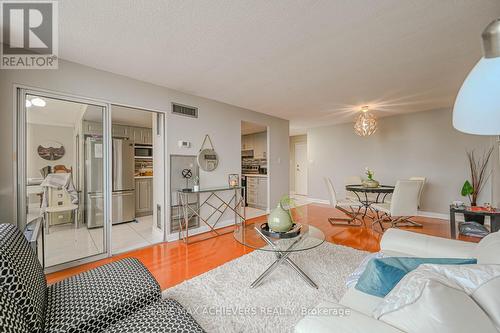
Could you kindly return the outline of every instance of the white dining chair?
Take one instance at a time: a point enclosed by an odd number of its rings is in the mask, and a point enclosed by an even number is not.
[[[359,226],[364,225],[364,220],[360,216],[364,215],[360,212],[362,207],[363,207],[361,203],[356,201],[346,199],[344,200],[338,200],[336,192],[333,183],[330,178],[326,177],[324,179],[329,193],[329,197],[330,205],[335,208],[341,211],[349,217],[344,218],[338,217],[332,217],[327,220],[333,225]]]
[[[377,218],[373,221],[372,226],[373,228],[377,223],[384,232],[383,222],[389,222],[392,227],[401,227],[405,226],[422,227],[422,224],[409,220],[413,217],[417,215],[418,209],[418,201],[421,185],[421,181],[411,180],[399,180],[396,184],[390,203],[377,203],[372,205],[371,208],[377,213]]]
[[[420,181],[421,185],[419,190],[418,199],[418,208],[422,207],[421,206],[421,200],[424,187],[426,183],[426,177],[414,176],[415,177],[410,177],[409,180],[418,181]]]

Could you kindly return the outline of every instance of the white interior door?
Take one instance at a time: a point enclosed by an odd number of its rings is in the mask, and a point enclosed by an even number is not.
[[[294,164],[295,172],[295,193],[301,195],[307,195],[307,143],[299,143],[295,145],[295,166]]]

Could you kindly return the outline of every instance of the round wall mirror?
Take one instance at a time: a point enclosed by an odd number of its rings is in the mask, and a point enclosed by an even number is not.
[[[208,149],[202,149],[199,153],[197,159],[198,164],[201,169],[208,172],[212,171],[216,169],[218,165],[218,158],[217,154],[214,149],[210,149],[206,148]]]

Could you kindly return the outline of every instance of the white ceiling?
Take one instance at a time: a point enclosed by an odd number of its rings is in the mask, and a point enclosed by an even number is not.
[[[27,123],[56,126],[73,127],[81,120],[82,116],[86,109],[87,105],[85,104],[71,102],[55,99],[43,97],[38,97],[43,99],[46,103],[46,107],[38,107],[33,105],[27,108]],[[39,96],[28,95],[26,99],[30,100]]]
[[[302,132],[306,127],[352,121],[359,106],[367,104],[380,116],[452,106],[457,91],[468,72],[481,55],[480,33],[489,22],[500,15],[500,0],[297,0],[207,1],[185,0],[168,1],[162,0],[66,0],[59,2],[59,16],[60,56],[65,59],[193,94],[210,98],[291,120],[292,133]]]
[[[263,125],[255,123],[243,121],[241,123],[241,133],[242,135],[246,135],[250,134],[259,133],[267,131],[267,127]]]

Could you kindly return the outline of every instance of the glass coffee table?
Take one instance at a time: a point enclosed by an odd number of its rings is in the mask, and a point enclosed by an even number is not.
[[[263,234],[260,227],[263,222],[257,223],[239,224],[234,232],[234,238],[240,243],[252,249],[273,253],[276,259],[251,285],[251,288],[258,287],[266,277],[282,264],[287,264],[306,282],[312,287],[317,289],[318,287],[307,274],[302,271],[289,257],[295,252],[306,251],[317,247],[323,243],[325,239],[324,233],[319,229],[311,225],[303,224],[301,230],[300,234],[292,238],[284,239],[279,239],[267,236]]]

